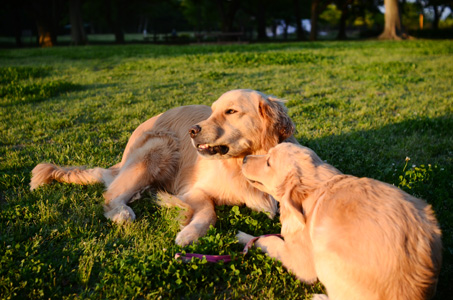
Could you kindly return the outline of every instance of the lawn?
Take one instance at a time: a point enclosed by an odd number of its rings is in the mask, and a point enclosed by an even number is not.
[[[312,293],[324,292],[321,284],[307,285],[300,283],[277,262],[255,249],[230,263],[212,264],[194,259],[186,264],[174,259],[174,254],[181,251],[211,254],[237,254],[243,249],[234,238],[239,229],[256,235],[280,231],[279,221],[243,207],[217,207],[219,221],[199,243],[181,249],[173,242],[178,231],[177,210],[156,206],[154,194],[149,193],[131,205],[138,217],[134,223],[121,226],[112,223],[103,216],[102,185],[84,186],[57,183],[29,192],[30,171],[39,162],[51,162],[61,165],[76,165],[108,167],[119,162],[130,133],[143,121],[172,107],[191,104],[210,104],[226,91],[238,88],[251,88],[286,99],[289,113],[296,125],[298,140],[316,151],[319,156],[345,173],[375,178],[395,185],[432,204],[443,230],[444,260],[436,299],[448,299],[453,293],[453,61],[453,42],[416,40],[401,42],[332,42],[231,45],[164,46],[146,45],[63,47],[48,49],[18,49],[0,50],[0,298],[5,299],[254,299],[310,299]]]

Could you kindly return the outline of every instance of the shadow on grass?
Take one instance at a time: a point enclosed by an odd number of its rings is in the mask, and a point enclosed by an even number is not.
[[[65,92],[68,92],[82,89],[82,85],[75,84],[66,81],[62,81],[54,81],[43,83],[33,83],[29,84],[17,83],[12,83],[0,88],[0,107],[5,107],[40,102],[51,98]]]
[[[404,164],[407,156],[412,164],[452,164],[453,146],[452,130],[453,126],[453,116],[445,115],[435,118],[418,118],[387,125],[378,129],[357,131],[315,139],[305,136],[301,138],[300,142],[316,151],[322,158],[333,164],[343,172],[351,173],[357,176],[372,176],[380,180],[386,180],[385,174],[396,165]]]
[[[34,80],[44,78],[48,76],[53,69],[50,67],[31,67],[16,66],[12,67],[4,67],[0,68],[0,107],[5,107],[30,103],[39,102],[58,95],[64,92],[72,91],[81,89],[81,86],[66,81],[58,80],[46,82],[35,82]]]
[[[18,66],[16,67],[0,67],[0,84],[8,84],[20,80],[36,78],[40,78],[48,76],[52,69],[51,67],[38,67]]]

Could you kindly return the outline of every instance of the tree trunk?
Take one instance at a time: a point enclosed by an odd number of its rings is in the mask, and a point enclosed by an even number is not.
[[[304,40],[306,39],[303,30],[301,22],[301,17],[299,0],[293,0],[293,4],[295,13],[294,15],[296,20],[296,36],[297,40]]]
[[[434,16],[432,26],[433,30],[435,30],[437,31],[439,27],[439,22],[442,15],[445,9],[445,6],[441,7],[443,6],[432,5],[434,13]]]
[[[378,38],[382,40],[400,40],[403,38],[407,38],[407,35],[403,33],[402,29],[401,22],[398,5],[398,0],[384,0],[385,12],[385,25],[384,30]]]
[[[272,31],[273,39],[276,39],[277,37],[277,27],[278,25],[277,20],[273,20],[272,23]]]
[[[71,32],[72,44],[75,45],[85,45],[87,42],[86,36],[83,23],[81,12],[81,1],[79,0],[70,0],[69,3],[69,9],[71,28]]]
[[[32,1],[32,11],[35,17],[37,26],[38,36],[38,42],[41,47],[51,47],[56,45],[57,39],[56,26],[58,19],[59,14],[58,3],[56,0],[49,1]]]
[[[348,7],[349,1],[347,0],[343,0],[341,4],[341,16],[339,24],[339,30],[337,38],[339,40],[345,40],[347,39],[346,32],[346,22],[348,15],[348,11],[349,13]]]
[[[263,5],[258,5],[257,8],[257,28],[258,40],[265,40],[267,39],[266,28],[266,13],[265,9]]]
[[[439,13],[437,6],[433,5],[434,16],[432,25],[432,29],[434,30],[438,30],[438,26],[440,18]]]
[[[38,20],[37,22],[38,40],[39,45],[44,48],[54,46],[56,43],[54,39],[52,37],[53,35],[47,24],[43,22]]]
[[[13,21],[14,35],[17,47],[21,47],[23,46],[22,39],[22,22],[23,24],[22,18],[22,14],[19,8],[14,8],[13,12],[14,16]]]
[[[218,8],[221,16],[222,22],[222,32],[229,33],[227,32],[232,32],[233,28],[234,18],[239,7],[240,2],[237,0],[231,0],[229,5],[228,8],[225,8],[223,0],[217,0]]]
[[[317,40],[318,22],[319,12],[318,14],[319,8],[320,0],[312,0],[311,7],[311,24],[310,41],[315,41]]]
[[[283,36],[284,40],[287,40],[288,38],[288,31],[290,20],[287,18],[285,18],[284,23],[285,23],[283,29]]]
[[[113,16],[113,8],[111,4],[112,1],[108,0],[104,0],[104,4],[106,13],[106,17],[108,25],[113,32],[115,36],[115,43],[119,44],[123,44],[125,40],[124,35],[121,24],[121,14],[122,6],[121,8],[119,4],[118,6],[118,1],[114,1],[116,6],[117,12],[115,16]]]
[[[119,44],[123,44],[125,42],[125,38],[124,33],[120,27],[116,26],[114,29],[115,41],[115,43]]]
[[[21,34],[19,32],[18,34],[16,29],[15,36],[16,47],[20,47],[19,48],[23,46]]]

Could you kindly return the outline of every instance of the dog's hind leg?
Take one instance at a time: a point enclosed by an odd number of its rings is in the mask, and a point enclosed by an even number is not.
[[[137,165],[133,165],[122,169],[118,175],[109,186],[107,190],[104,194],[105,200],[105,216],[117,223],[121,223],[135,220],[135,214],[127,204],[133,196],[148,185],[146,178],[146,168],[139,164]]]
[[[105,200],[105,216],[115,222],[121,223],[135,220],[135,214],[129,206],[127,205],[136,194],[148,187],[160,188],[165,189],[167,184],[172,180],[178,170],[180,156],[178,139],[172,133],[166,132],[145,132],[136,142],[132,149],[131,153],[123,165],[118,174],[108,187],[104,194]]]

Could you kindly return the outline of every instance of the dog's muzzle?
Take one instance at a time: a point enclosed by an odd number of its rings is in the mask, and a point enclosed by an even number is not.
[[[229,147],[225,145],[217,145],[201,144],[197,144],[195,140],[200,132],[202,131],[202,128],[198,125],[194,125],[193,127],[189,129],[189,134],[190,136],[193,140],[194,145],[196,145],[196,148],[199,153],[203,155],[207,155],[211,156],[216,154],[223,155],[227,154],[229,151]]]

